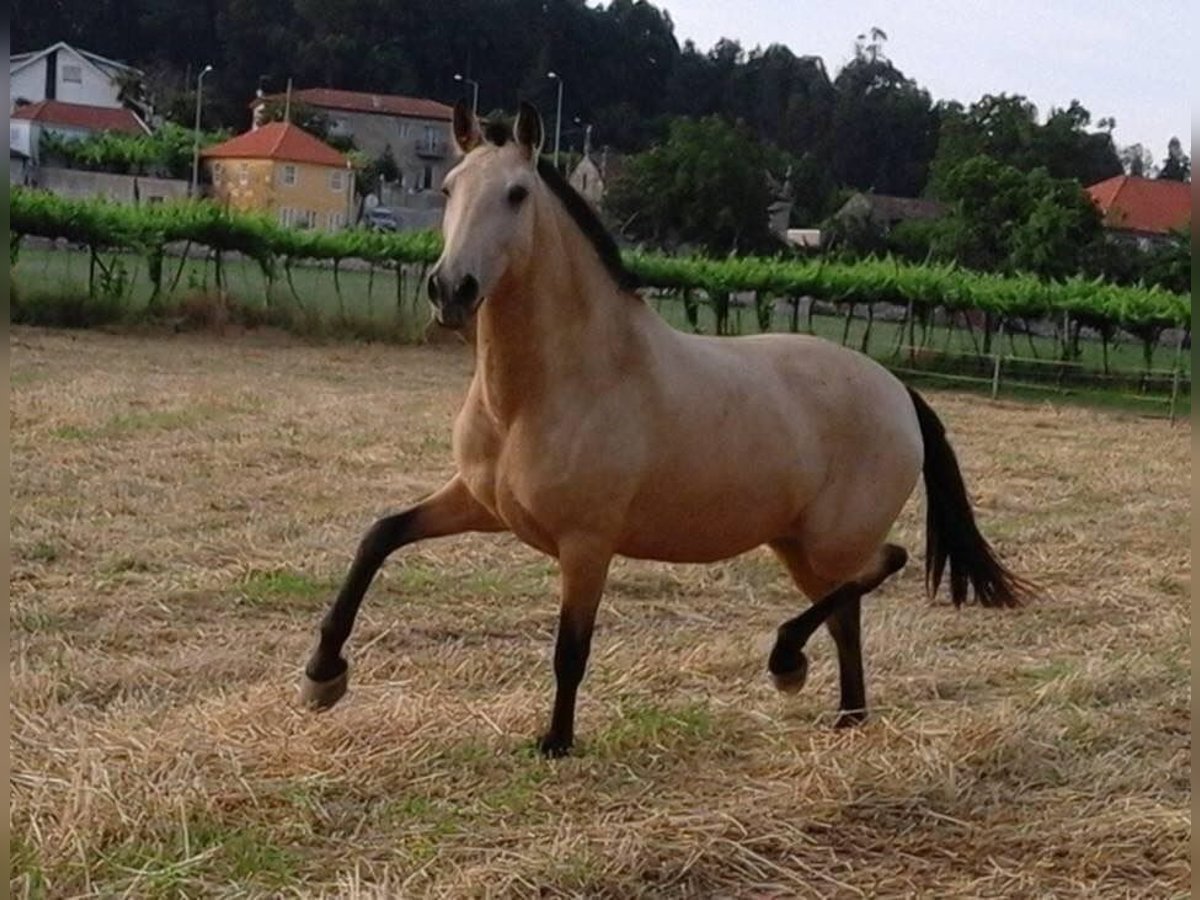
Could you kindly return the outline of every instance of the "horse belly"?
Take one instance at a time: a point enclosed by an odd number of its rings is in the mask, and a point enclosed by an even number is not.
[[[796,472],[772,474],[769,470],[746,478],[729,481],[714,490],[676,481],[660,482],[638,496],[630,507],[617,552],[627,557],[675,562],[709,562],[730,558],[791,533],[804,504],[803,480]]]

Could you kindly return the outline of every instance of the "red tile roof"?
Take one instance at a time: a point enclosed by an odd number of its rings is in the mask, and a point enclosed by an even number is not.
[[[63,102],[55,100],[46,100],[20,106],[12,111],[10,119],[36,121],[40,123],[93,131],[113,131],[139,135],[149,133],[149,129],[130,109],[103,107]]]
[[[452,107],[432,100],[396,95],[378,94],[322,88],[311,88],[291,92],[293,101],[319,108],[378,114],[450,121],[453,113]],[[285,94],[274,94],[254,101],[251,105],[256,105],[262,100],[270,99],[281,102],[285,99]]]
[[[1103,214],[1105,227],[1148,233],[1165,234],[1188,225],[1191,219],[1190,184],[1176,181],[1119,175],[1092,185],[1086,189]]]
[[[209,147],[201,151],[201,155],[206,158],[270,159],[345,168],[349,163],[348,158],[320,140],[292,123],[282,122],[271,122],[235,137],[223,143]]]

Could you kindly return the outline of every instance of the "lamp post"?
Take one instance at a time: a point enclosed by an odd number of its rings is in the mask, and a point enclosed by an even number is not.
[[[573,119],[574,124],[582,127],[584,131],[583,156],[589,156],[591,147],[591,137],[593,126],[591,123],[586,123],[578,116]]]
[[[563,91],[563,80],[559,74],[554,71],[547,72],[547,77],[558,82],[557,102],[555,144],[554,151],[554,164],[557,169],[559,159],[561,132],[562,107]]]
[[[455,73],[453,77],[456,82],[464,82],[471,85],[473,90],[472,110],[473,114],[477,115],[479,84],[477,81],[466,77],[459,73]]]
[[[195,118],[192,175],[190,189],[190,195],[195,198],[198,188],[198,175],[202,96],[202,83],[204,76],[213,70],[212,65],[206,65],[197,76],[197,92]]]

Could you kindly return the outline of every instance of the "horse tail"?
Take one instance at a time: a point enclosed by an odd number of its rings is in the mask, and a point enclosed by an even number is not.
[[[926,489],[926,546],[925,579],[927,592],[931,598],[936,595],[948,562],[951,599],[957,607],[967,600],[968,586],[973,587],[976,599],[985,607],[1015,607],[1035,594],[1034,586],[1015,575],[1003,565],[977,527],[958,463],[941,421],[922,397],[909,387],[924,445],[923,473]]]

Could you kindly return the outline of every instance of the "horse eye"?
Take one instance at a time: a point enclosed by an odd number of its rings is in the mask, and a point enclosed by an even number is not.
[[[521,202],[525,200],[528,195],[528,188],[521,185],[516,185],[509,190],[507,198],[509,203],[513,206],[518,206]]]

